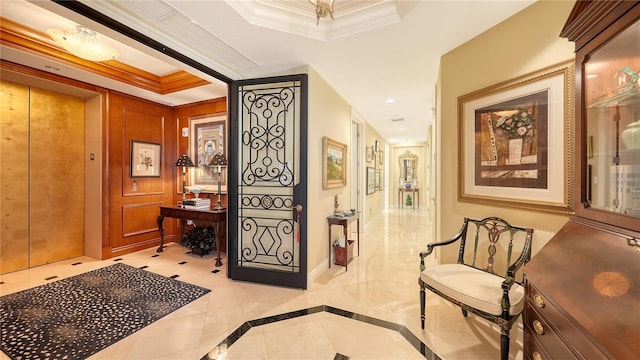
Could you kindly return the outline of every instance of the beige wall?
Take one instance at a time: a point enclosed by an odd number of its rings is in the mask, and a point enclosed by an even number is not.
[[[329,256],[328,229],[326,217],[332,214],[334,209],[334,196],[337,195],[341,210],[349,209],[352,176],[348,167],[347,172],[347,186],[324,190],[322,188],[322,157],[323,135],[341,143],[347,144],[347,152],[353,151],[350,144],[351,134],[351,107],[342,97],[338,95],[322,77],[310,67],[305,70],[309,75],[308,164],[308,201],[307,205],[308,227],[308,267],[309,271],[328,265],[327,260]],[[335,228],[332,234],[336,236],[341,233],[341,228]]]
[[[536,2],[524,10],[441,57],[437,99],[440,99],[437,131],[438,157],[438,223],[437,238],[442,239],[453,235],[459,228],[464,217],[481,218],[488,216],[500,216],[515,225],[534,228],[534,255],[567,220],[567,216],[531,211],[460,202],[457,200],[459,175],[457,166],[458,152],[458,125],[457,98],[468,93],[574,58],[574,44],[558,36],[574,4],[574,1],[549,1],[545,0]],[[451,249],[440,254],[440,261],[445,262],[455,261],[458,249]]]
[[[371,194],[367,195],[366,178],[366,167],[375,167],[373,162],[366,162],[366,152],[365,155],[365,168],[364,177],[365,185],[363,189],[365,195],[365,199],[363,211],[364,222],[367,223],[383,210],[385,206],[385,194],[391,186],[388,182],[384,184],[384,189],[380,191],[375,191]],[[368,123],[366,123],[365,127],[364,146],[374,146],[376,140],[379,141],[380,147],[384,154],[387,154],[384,138],[379,134],[377,130]],[[386,156],[385,165],[388,160],[388,156]],[[378,169],[382,168],[380,165],[377,165]]]

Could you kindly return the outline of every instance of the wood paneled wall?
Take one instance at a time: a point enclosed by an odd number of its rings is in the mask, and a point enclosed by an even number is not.
[[[173,161],[175,150],[175,128],[169,125],[173,116],[173,108],[111,91],[109,104],[108,133],[109,209],[109,237],[103,245],[103,258],[107,258],[157,245],[159,241],[159,234],[157,230],[156,219],[159,214],[159,205],[171,204],[173,198],[171,190],[174,182]],[[161,152],[160,177],[140,177],[132,178],[130,174],[131,140],[161,144]],[[168,231],[167,236],[172,238],[174,232]]]

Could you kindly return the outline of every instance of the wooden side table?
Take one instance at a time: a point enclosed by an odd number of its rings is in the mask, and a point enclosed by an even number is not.
[[[220,226],[226,224],[227,216],[227,212],[226,208],[219,210],[205,210],[187,209],[176,206],[160,206],[160,214],[157,219],[157,223],[161,241],[157,252],[163,252],[164,241],[163,222],[165,217],[168,217],[180,219],[181,236],[183,234],[186,220],[201,221],[208,222],[213,224],[216,232],[216,248],[217,256],[215,266],[218,267],[222,265],[221,257],[220,255],[221,251],[220,236],[221,233]]]
[[[360,233],[360,228],[359,213],[355,213],[348,216],[340,216],[332,215],[327,217],[329,234],[328,233],[329,247],[329,268],[331,268],[331,259],[332,237],[332,225],[339,225],[343,227],[343,232],[345,239],[345,244],[344,248],[345,254],[345,271],[348,271],[348,264],[349,260],[346,256],[349,244],[348,235],[348,225],[354,221],[356,221],[357,225],[357,239],[358,255],[359,257]]]
[[[399,187],[398,190],[398,207],[403,209],[404,205],[404,201],[403,197],[405,192],[409,192],[413,194],[412,197],[412,208],[415,209],[417,202],[417,206],[419,210],[419,188],[411,188]]]

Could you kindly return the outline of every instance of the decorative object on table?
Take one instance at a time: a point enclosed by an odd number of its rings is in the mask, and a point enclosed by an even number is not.
[[[130,155],[130,177],[134,178],[139,177],[160,177],[161,159],[161,146],[160,144],[131,140]]]
[[[182,186],[182,197],[183,203],[186,198],[186,168],[189,167],[193,167],[195,166],[188,155],[185,154],[180,156],[174,164],[174,166],[178,167],[182,167],[182,173],[183,177]]]
[[[210,292],[210,290],[121,263],[109,266],[0,297],[0,330],[1,336],[0,349],[12,359],[45,357],[53,359],[85,359],[147,326]],[[32,356],[25,355],[28,350]]]
[[[334,215],[341,215],[339,209],[338,195],[335,195],[334,198]]]
[[[206,210],[211,210],[211,200],[208,198],[193,198],[189,199],[184,199],[177,204],[181,207],[185,209]]]
[[[186,186],[186,188],[190,193],[194,194],[194,195],[196,199],[199,198],[199,194],[203,192],[205,189],[205,187],[201,186]]]
[[[216,248],[216,237],[215,228],[212,226],[196,226],[183,234],[180,241],[180,245],[184,246],[192,250],[193,253],[201,255],[201,256],[206,255]]]
[[[218,197],[217,204],[215,208],[218,210],[223,208],[221,205],[221,181],[222,167],[227,167],[227,160],[221,152],[217,152],[213,157],[209,165],[213,167],[217,170],[218,180]]]
[[[407,189],[411,189],[412,187],[412,183],[410,182],[406,182],[405,184],[404,182],[404,187]]]
[[[545,68],[541,70],[458,97],[460,138],[459,143],[459,199],[463,201],[566,214],[573,210],[573,161],[575,149],[572,145],[574,124],[570,115],[574,99],[575,66],[573,60]]]
[[[323,179],[323,189],[327,189],[341,187],[345,187],[347,184],[347,172],[346,172],[348,163],[347,152],[347,145],[340,143],[325,136],[323,139],[323,157],[322,161]]]

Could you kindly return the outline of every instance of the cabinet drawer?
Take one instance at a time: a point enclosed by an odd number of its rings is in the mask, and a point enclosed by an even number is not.
[[[535,340],[530,332],[525,332],[524,339],[524,354],[523,358],[526,360],[547,360],[554,359],[554,357],[550,356],[543,347],[542,345]],[[574,359],[573,357],[562,360],[569,360]]]
[[[535,287],[531,282],[526,281],[526,294],[525,315],[522,319],[527,319],[527,312],[533,312],[544,318],[547,323],[552,325],[552,329],[570,351],[574,353],[578,358],[589,359],[606,359],[608,358],[588,337],[585,333],[570,321],[564,313],[560,311],[552,301]],[[529,329],[533,330],[531,320],[526,320],[525,325],[528,325]],[[551,328],[551,326],[546,326],[546,328]]]
[[[528,302],[525,305],[525,314],[524,318],[525,326],[525,333],[529,334],[537,343],[541,344],[544,349],[556,359],[571,359],[575,358],[571,351],[567,348],[552,326],[550,326],[546,319],[537,312],[532,303]]]

